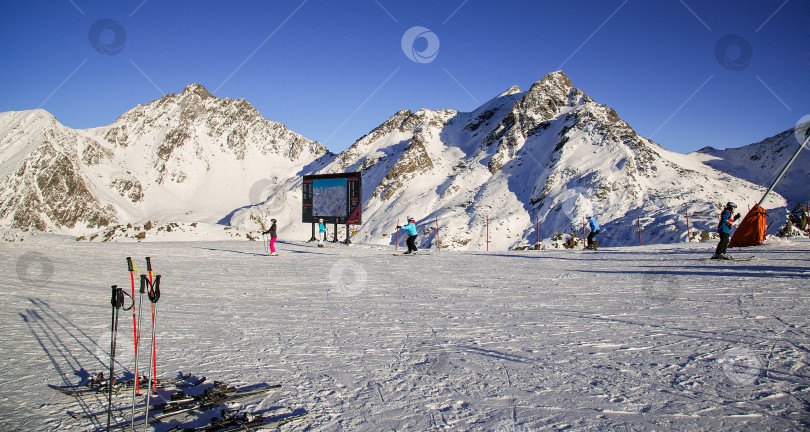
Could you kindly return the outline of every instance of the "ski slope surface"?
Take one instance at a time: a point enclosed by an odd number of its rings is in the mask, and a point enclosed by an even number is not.
[[[278,257],[267,257],[261,242],[232,240],[135,243],[76,242],[73,238],[42,233],[0,245],[0,325],[3,342],[0,346],[0,431],[85,431],[106,429],[106,397],[71,398],[46,386],[74,384],[107,369],[111,319],[110,284],[131,289],[125,258],[131,256],[143,272],[147,255],[162,278],[156,320],[158,375],[167,379],[181,372],[241,385],[281,383],[282,391],[242,408],[265,413],[281,407],[306,411],[309,416],[281,427],[287,431],[419,431],[654,430],[717,431],[806,430],[810,424],[810,253],[810,240],[770,240],[761,246],[729,253],[757,258],[748,262],[706,262],[717,242],[602,249],[598,251],[563,250],[467,252],[430,250],[431,255],[395,256],[392,247],[327,243],[326,249],[302,242],[277,242]],[[121,312],[118,331],[117,376],[132,376],[134,357],[131,312]],[[114,423],[129,424],[133,399],[129,394],[113,397]],[[206,412],[152,425],[146,430],[167,431],[173,426],[199,426]],[[148,327],[150,306],[143,304],[143,323]],[[141,352],[141,371],[148,367],[148,354]],[[137,399],[139,415],[145,401]]]

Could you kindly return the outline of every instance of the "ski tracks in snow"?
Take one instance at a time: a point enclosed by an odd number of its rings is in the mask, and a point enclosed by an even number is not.
[[[112,244],[79,243],[48,235],[0,249],[0,294],[4,301],[0,322],[7,336],[0,353],[5,368],[0,384],[4,405],[0,428],[8,430],[87,430],[100,424],[64,420],[66,410],[82,414],[104,411],[104,400],[78,401],[53,392],[44,385],[76,383],[106,368],[110,318],[109,285],[117,284],[129,292],[129,279],[124,258],[151,256],[156,273],[162,275],[162,295],[158,308],[158,375],[173,376],[180,370],[237,384],[282,383],[282,392],[254,407],[283,406],[304,408],[311,414],[306,420],[284,426],[291,431],[483,430],[488,431],[582,429],[625,430],[799,430],[807,426],[810,397],[807,272],[784,258],[806,259],[776,245],[759,247],[755,262],[720,264],[702,262],[711,246],[701,245],[606,249],[591,254],[564,250],[478,253],[444,252],[403,260],[379,248],[361,246],[319,249],[303,243],[285,243],[278,257],[260,256],[261,244],[250,242],[128,243]],[[36,250],[53,264],[53,276],[35,283],[14,269],[18,260]],[[125,312],[119,322],[119,356],[132,341],[131,320]],[[132,360],[122,360],[115,370],[128,373]],[[125,417],[127,398],[119,398],[115,406]]]

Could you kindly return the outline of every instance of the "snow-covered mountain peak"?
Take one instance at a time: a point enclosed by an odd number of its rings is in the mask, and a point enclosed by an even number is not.
[[[386,243],[397,218],[407,214],[418,218],[423,246],[439,239],[432,227],[442,226],[442,248],[484,249],[487,219],[494,248],[521,247],[527,235],[545,238],[578,229],[583,215],[595,213],[616,245],[637,242],[637,225],[655,233],[655,241],[676,241],[680,235],[674,224],[684,206],[703,215],[713,225],[716,202],[747,202],[762,195],[763,188],[712,169],[694,158],[672,152],[637,134],[614,110],[593,100],[571,82],[563,71],[549,73],[524,92],[516,85],[468,113],[449,109],[400,110],[337,156],[276,122],[266,119],[246,100],[213,97],[201,84],[190,84],[179,94],[169,94],[128,111],[109,126],[77,131],[65,127],[44,110],[0,115],[0,225],[80,233],[114,224],[150,220],[166,222],[218,222],[249,230],[264,229],[271,216],[281,221],[280,235],[290,238],[309,237],[308,227],[300,223],[302,174],[361,171],[363,180],[363,225],[357,229],[359,242]],[[773,194],[765,208],[783,206],[783,198]],[[787,144],[788,134],[774,138]]]
[[[514,85],[507,90],[503,92],[497,96],[499,98],[507,96],[518,93],[522,93],[522,89],[517,85]]]
[[[0,224],[10,226],[73,232],[123,222],[138,222],[150,219],[177,221],[217,222],[235,209],[262,199],[249,193],[251,186],[263,180],[271,184],[296,175],[302,168],[329,152],[321,145],[291,131],[282,124],[263,118],[255,108],[244,99],[216,98],[200,84],[191,84],[178,94],[170,94],[128,110],[111,125],[82,130],[74,130],[63,126],[52,116],[41,110],[0,114],[0,175],[0,189]]]
[[[183,96],[191,94],[195,94],[203,98],[214,98],[214,96],[208,92],[206,88],[201,84],[196,83],[192,83],[187,85],[181,93],[181,96]]]
[[[429,244],[439,237],[433,232],[437,217],[442,230],[442,248],[483,249],[487,217],[491,231],[497,231],[496,247],[517,247],[528,233],[536,237],[536,223],[539,218],[541,238],[577,229],[586,214],[596,214],[618,243],[628,244],[638,240],[633,235],[639,222],[649,227],[658,240],[671,241],[679,236],[672,223],[684,205],[706,214],[713,225],[714,203],[724,200],[744,201],[744,197],[759,194],[761,188],[746,182],[729,183],[724,175],[685,156],[670,152],[636,133],[614,110],[595,101],[574,86],[562,70],[545,75],[526,92],[515,86],[468,112],[449,110],[400,110],[316,172],[321,173],[362,171],[365,223],[358,231],[361,241],[382,242],[397,218],[414,214],[423,230],[422,244]],[[250,229],[261,213],[253,208],[231,218],[231,224]],[[782,197],[774,196],[769,206],[779,205]]]

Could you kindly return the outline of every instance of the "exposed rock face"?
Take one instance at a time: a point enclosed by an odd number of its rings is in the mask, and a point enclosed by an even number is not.
[[[487,219],[495,248],[522,247],[535,236],[538,220],[542,239],[560,232],[581,232],[582,216],[596,214],[601,223],[613,231],[614,244],[637,244],[637,223],[648,232],[649,241],[680,241],[682,234],[676,230],[681,212],[688,205],[692,213],[691,227],[715,224],[715,203],[742,198],[761,189],[747,182],[729,182],[732,178],[640,136],[610,108],[595,102],[559,71],[546,75],[526,92],[515,86],[469,113],[446,110],[399,111],[335,158],[333,162],[313,172],[321,173],[362,171],[365,201],[364,224],[357,233],[365,241],[386,243],[397,219],[416,216],[423,228],[422,245],[434,244],[438,234],[445,248],[484,249]],[[441,225],[441,235],[435,232],[436,217]],[[775,196],[773,204],[779,204],[781,197]]]
[[[0,143],[3,158],[0,182],[0,221],[7,227],[46,230],[53,226],[59,226],[69,230],[85,227],[94,228],[105,226],[118,220],[115,208],[95,197],[93,183],[83,175],[81,166],[88,164],[98,163],[106,156],[105,151],[60,125],[54,117],[40,110],[25,112],[0,114],[0,132],[5,138]]]
[[[526,91],[514,86],[470,112],[425,109],[399,111],[339,155],[332,155],[323,147],[262,116],[247,101],[216,98],[198,84],[130,110],[108,126],[85,130],[67,129],[45,112],[0,113],[0,225],[82,233],[102,226],[154,220],[161,222],[221,222],[248,229],[266,228],[265,222],[274,217],[283,220],[280,236],[309,239],[309,227],[300,223],[301,176],[305,174],[361,171],[363,179],[364,223],[355,235],[360,242],[389,243],[397,218],[416,217],[421,230],[420,241],[425,248],[441,239],[443,248],[485,249],[489,232],[491,249],[526,248],[538,237],[563,239],[561,233],[581,233],[583,216],[595,215],[610,237],[601,239],[603,247],[638,243],[637,226],[641,225],[645,243],[683,241],[686,237],[682,214],[689,209],[691,230],[714,230],[719,204],[729,201],[744,203],[764,194],[764,188],[713,169],[693,155],[676,154],[637,134],[613,109],[595,102],[560,71],[548,74]],[[775,193],[765,207],[784,206],[784,199]]]
[[[41,110],[0,114],[0,226],[76,233],[113,224],[156,218],[183,220],[192,219],[215,222],[236,208],[250,204],[247,191],[251,185],[264,178],[293,176],[305,166],[329,152],[321,145],[294,133],[281,124],[265,119],[245,100],[220,99],[213,96],[202,85],[191,84],[180,94],[167,95],[146,105],[139,105],[120,116],[112,125],[86,130],[74,130],[63,126],[52,116]]]

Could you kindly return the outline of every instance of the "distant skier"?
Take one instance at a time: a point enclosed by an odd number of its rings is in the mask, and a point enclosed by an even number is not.
[[[734,222],[742,216],[738,213],[734,216],[732,212],[738,207],[732,202],[728,202],[721,214],[718,230],[720,237],[720,241],[717,247],[715,254],[711,259],[732,259],[732,257],[726,253],[730,238],[730,232]]]
[[[323,219],[319,219],[318,238],[318,247],[324,247],[323,242],[325,240],[326,234],[326,228]]]
[[[262,233],[266,235],[269,233],[270,237],[269,245],[270,251],[269,255],[274,256],[278,255],[275,251],[274,244],[277,238],[277,220],[271,218],[272,226],[266,231]]]
[[[407,230],[409,235],[407,238],[406,242],[408,246],[408,250],[403,254],[409,254],[417,252],[417,248],[415,242],[417,235],[417,230],[414,219],[410,217],[407,218],[408,223],[404,226],[397,226],[397,229]]]
[[[600,227],[596,221],[594,216],[587,216],[590,230],[590,232],[587,237],[587,244],[586,248],[593,250],[597,249],[596,245],[595,245],[593,240],[595,236],[600,233]]]

